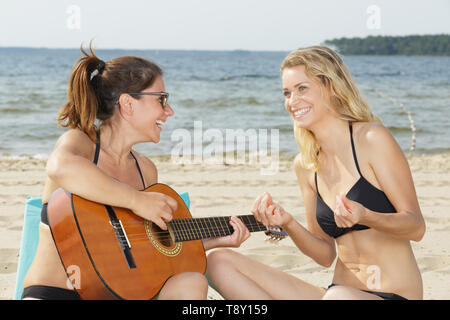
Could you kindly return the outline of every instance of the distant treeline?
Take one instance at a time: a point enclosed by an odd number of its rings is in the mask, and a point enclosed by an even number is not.
[[[422,35],[400,36],[369,36],[365,38],[343,38],[328,40],[324,41],[324,45],[334,47],[341,55],[417,55],[450,56],[450,35],[446,34],[440,35]]]

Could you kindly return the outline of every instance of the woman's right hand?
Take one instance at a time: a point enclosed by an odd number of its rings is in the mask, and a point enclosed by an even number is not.
[[[173,217],[173,213],[177,210],[178,205],[176,200],[162,193],[154,192],[150,192],[138,191],[137,196],[131,209],[134,213],[140,216],[145,219],[153,222],[157,225],[163,230],[167,230],[166,222],[171,221]]]
[[[279,204],[274,202],[270,194],[266,192],[264,194],[259,196],[255,201],[252,208],[252,212],[256,219],[258,221],[262,223],[266,226],[273,225],[278,225],[284,228],[288,224],[293,221],[292,215],[285,211]]]

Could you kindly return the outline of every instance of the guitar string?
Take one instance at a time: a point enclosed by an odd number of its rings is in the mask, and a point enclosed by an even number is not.
[[[189,223],[189,221],[192,221],[192,223],[202,223],[206,224],[208,220],[215,221],[215,217],[214,219],[208,217],[204,218],[194,218],[178,219],[174,219],[170,222]],[[219,223],[228,222],[230,222],[229,221],[231,217],[229,216],[225,216],[223,217],[218,217],[219,221]],[[141,225],[143,221],[137,221],[135,222],[129,222],[123,223],[124,226],[131,225]],[[260,223],[255,220],[255,222],[249,222],[251,223],[255,223],[257,224]],[[229,220],[223,220],[224,218]],[[208,223],[212,224],[211,222]]]
[[[230,227],[226,226],[226,227],[219,227],[195,228],[195,230],[191,228],[173,228],[172,231],[174,233],[182,233],[182,232],[190,234],[198,234],[202,232],[215,233],[218,231],[225,231],[225,229],[223,228],[227,228],[227,232],[229,230],[235,230]],[[250,224],[252,225],[247,225],[247,229],[248,227],[250,232],[251,231],[264,231],[267,229],[260,229],[264,226],[263,225],[255,224]],[[140,232],[142,233],[134,232],[130,232],[128,229],[127,234],[131,236],[136,235],[145,235],[148,233]],[[155,235],[164,234],[170,233],[169,232],[169,231],[157,231],[151,233]],[[251,228],[254,230],[250,230]]]
[[[213,229],[217,229],[224,230],[224,228],[230,228],[229,221],[218,220],[219,224],[215,223],[215,227],[211,222],[209,222],[202,220],[196,220],[198,221],[192,220],[176,219],[168,222],[174,226],[173,228],[181,231],[194,231],[198,229],[205,229],[205,225],[207,230],[208,228]],[[260,227],[264,228],[265,226],[261,223],[256,221],[254,222],[247,223],[243,221],[246,226],[255,227]],[[137,222],[133,223],[122,223],[122,225],[131,228],[135,226],[141,227],[144,224],[141,222]],[[224,227],[223,223],[227,223]],[[121,225],[117,224],[118,228]],[[196,228],[193,230],[192,227]],[[201,219],[203,218],[198,218]]]
[[[197,233],[185,234],[180,234],[179,233],[175,234],[175,239],[196,238],[201,238],[199,239],[207,238],[225,236],[233,234],[231,233],[206,234]],[[144,240],[148,240],[148,237],[145,233],[141,235],[128,236],[118,235],[118,236],[123,238],[127,238],[126,237],[130,240],[138,240],[142,239]],[[167,233],[155,238],[163,240],[173,239],[172,238],[170,234],[171,233]],[[266,231],[264,230],[252,230],[251,232]]]
[[[218,226],[216,225],[209,224],[209,225],[205,223],[182,223],[184,222],[178,223],[172,223],[175,221],[173,220],[170,221],[165,224],[171,224],[173,229],[174,228],[184,230],[189,230],[193,227],[196,229],[203,229],[207,228],[216,229],[230,228],[232,226],[231,225],[227,223],[226,225],[222,224]],[[133,224],[122,223],[122,226],[126,226],[130,229],[138,227],[143,227],[143,223],[139,223]],[[265,227],[263,223],[256,222],[254,223],[244,223],[244,225],[252,227]],[[119,228],[121,225],[117,223],[116,224]],[[188,228],[183,228],[183,227],[187,227]]]
[[[173,226],[172,224],[172,230],[177,231],[181,231],[194,232],[197,230],[225,230],[233,227],[231,225],[223,226],[216,226],[218,227],[213,226],[209,227],[197,226],[184,226],[180,228],[180,226]],[[249,227],[260,228],[264,228],[266,227],[262,224],[250,224],[252,225],[247,224],[246,226]],[[164,230],[160,231],[156,231],[152,233],[156,234],[159,232],[168,232]],[[130,227],[126,229],[130,229],[137,228],[137,226],[135,227]],[[120,228],[120,225],[116,226]],[[143,229],[143,226],[139,227]],[[188,228],[183,228],[183,227],[187,227]]]
[[[175,232],[196,232],[197,230],[204,231],[215,231],[220,230],[225,231],[225,228],[228,229],[232,228],[231,225],[221,226],[201,226],[189,225],[186,224],[182,225],[173,225],[171,229]],[[258,228],[267,228],[261,223],[253,223],[251,224],[246,224],[247,228],[251,227]],[[169,232],[163,230],[161,231],[152,232],[152,234],[165,233]],[[119,224],[116,224],[117,229],[118,228],[122,226]],[[138,233],[128,232],[131,234],[141,234],[139,233]],[[127,224],[123,224],[123,226],[127,226]],[[142,226],[142,224],[139,225]],[[129,229],[133,227],[128,228]],[[183,227],[188,227],[186,228]]]
[[[210,236],[206,236],[206,238],[210,237],[214,237],[223,236],[219,233],[226,231],[221,228],[217,227],[218,228],[197,229],[198,232],[192,231],[194,230],[182,229],[174,230],[173,232],[175,236],[181,239],[191,239],[194,235],[194,240],[199,235],[201,239],[205,237],[202,233],[202,231],[209,231]],[[117,235],[125,240],[126,236],[130,240],[136,241],[141,240],[148,240],[148,237],[146,233],[129,233],[128,231],[127,236]],[[168,231],[163,231],[159,232],[155,232],[151,234],[156,235],[160,234],[163,235],[156,238],[162,240],[171,240],[172,238]],[[263,229],[262,230],[258,228],[258,229],[248,230],[251,232],[264,231],[268,231]],[[254,225],[247,226],[249,227],[256,226],[260,227],[260,225]],[[224,235],[229,235],[232,233],[228,233]],[[216,230],[218,233],[220,234],[216,234]],[[203,234],[207,235],[206,233]]]
[[[222,216],[220,217],[209,217],[199,218],[179,219],[175,219],[171,221],[174,227],[173,230],[175,237],[181,240],[190,239],[210,237],[217,237],[223,235],[220,233],[225,233],[225,235],[229,235],[233,233],[233,228],[228,224],[232,216]],[[261,231],[267,231],[267,228],[261,223],[255,220],[254,216],[248,215],[237,216],[246,224],[248,228],[254,227],[258,228],[254,230],[249,230],[250,232]],[[148,237],[146,233],[132,233],[128,229],[127,236],[122,236],[123,240],[127,237],[130,240],[136,241],[137,240],[148,240]],[[157,235],[161,234],[164,236],[159,236],[159,240],[171,240],[172,238],[168,231],[162,231],[160,232],[154,232],[151,234]],[[142,222],[138,221],[139,222],[125,223],[123,225],[132,227],[137,225],[142,227]],[[222,223],[227,223],[224,227]],[[117,224],[117,228],[121,226]],[[192,229],[193,226],[196,229]],[[227,229],[226,234],[225,229]]]
[[[199,228],[195,227],[195,230],[191,228],[180,228],[177,225],[175,229],[174,227],[171,232],[179,234],[181,233],[190,234],[198,234],[204,232],[212,233],[216,233],[217,231],[222,232],[226,230],[223,228],[226,228],[231,231],[231,226],[217,227],[201,227]],[[265,229],[260,230],[262,227],[266,228],[264,225],[260,224],[250,224],[246,225],[249,230],[250,231],[254,232],[255,231],[265,231]],[[127,233],[130,237],[132,236],[141,235],[145,235],[148,233],[140,233],[130,232],[128,229]],[[162,235],[167,234],[170,232],[168,231],[156,231],[151,233],[155,235],[164,234]],[[121,225],[117,225],[118,228]]]
[[[185,241],[200,240],[206,238],[215,238],[220,236],[220,235],[204,237],[204,236],[199,237],[195,236],[195,237],[191,235],[190,237],[183,236],[183,237],[178,238],[174,239],[168,235],[166,236],[157,238],[158,241],[166,241],[164,240],[170,241],[181,242]],[[140,238],[128,238],[129,241],[136,242],[145,241],[149,241],[149,237],[142,237]],[[278,237],[283,238],[286,236],[284,235],[271,234],[270,236],[273,237]],[[124,236],[117,236],[119,237],[121,241],[126,241],[126,237]]]

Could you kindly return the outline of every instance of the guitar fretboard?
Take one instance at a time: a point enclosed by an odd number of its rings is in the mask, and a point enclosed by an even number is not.
[[[229,216],[224,216],[222,217],[190,218],[186,219],[175,219],[169,222],[168,224],[172,230],[175,238],[175,242],[195,240],[224,236],[232,234],[234,230],[233,229],[229,222],[231,217]],[[237,216],[251,232],[266,231],[267,229],[263,224],[257,221],[253,215],[245,215],[241,216]]]

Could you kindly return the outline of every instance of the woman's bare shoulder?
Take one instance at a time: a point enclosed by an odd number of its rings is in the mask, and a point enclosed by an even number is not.
[[[91,157],[93,152],[94,142],[90,139],[88,135],[82,131],[78,129],[69,129],[60,136],[57,141],[55,145],[55,150],[63,152],[67,152],[79,155],[87,158]]]
[[[354,132],[354,136],[358,141],[360,145],[365,146],[369,146],[375,143],[385,143],[394,140],[394,139],[388,128],[385,127],[382,123],[374,122],[357,122],[353,124]]]
[[[357,147],[357,152],[361,159],[366,161],[373,167],[375,161],[385,163],[390,157],[399,158],[404,158],[404,155],[399,145],[389,130],[382,123],[367,122],[355,123],[354,139]],[[380,155],[384,155],[381,158]]]

